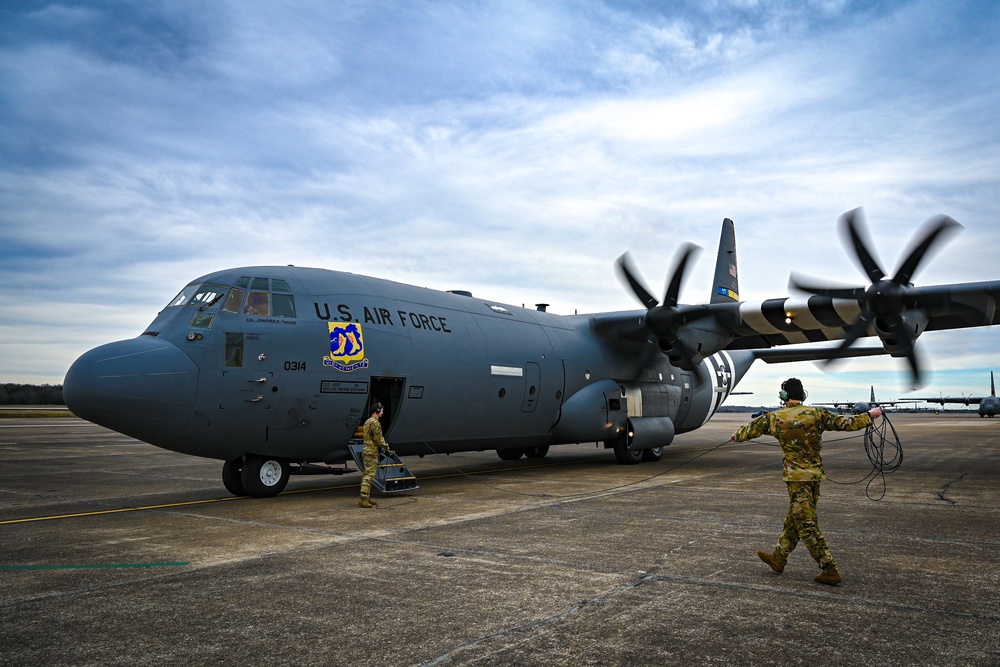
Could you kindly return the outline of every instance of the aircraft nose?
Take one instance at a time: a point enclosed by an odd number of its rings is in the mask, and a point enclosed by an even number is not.
[[[180,440],[191,417],[197,389],[198,366],[174,344],[146,335],[132,339],[110,343],[91,350],[75,361],[67,372],[63,387],[64,399],[70,410],[79,417],[157,446],[169,449]]]

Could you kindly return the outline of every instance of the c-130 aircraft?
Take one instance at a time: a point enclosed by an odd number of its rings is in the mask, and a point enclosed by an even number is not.
[[[680,249],[662,301],[648,292],[627,254],[618,259],[617,268],[645,309],[584,315],[562,315],[504,304],[459,292],[444,292],[345,272],[288,266],[243,267],[211,273],[189,283],[137,338],[108,343],[83,354],[70,368],[64,382],[64,401],[77,416],[164,449],[223,461],[223,483],[233,495],[277,496],[292,474],[344,471],[333,467],[350,460],[349,443],[375,400],[384,404],[383,429],[396,452],[403,456],[495,449],[502,459],[545,456],[551,445],[602,442],[624,464],[658,460],[675,436],[702,427],[712,416],[757,359],[780,362],[886,353],[907,358],[916,384],[921,374],[914,342],[923,331],[995,325],[1000,319],[994,304],[1000,281],[914,288],[910,280],[930,246],[958,224],[946,217],[931,218],[925,233],[891,279],[886,277],[865,242],[860,208],[841,218],[870,287],[830,288],[792,276],[790,286],[810,295],[753,302],[740,302],[734,224],[724,219],[709,303],[686,306],[677,302],[681,284],[696,245]],[[776,346],[838,340],[839,347],[774,350]],[[879,336],[881,348],[852,348],[858,337]]]

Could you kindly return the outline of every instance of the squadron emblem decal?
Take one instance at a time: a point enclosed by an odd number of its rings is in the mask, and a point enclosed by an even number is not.
[[[344,372],[348,372],[369,367],[369,362],[365,355],[361,324],[356,322],[328,322],[329,329],[330,351],[323,361],[324,366],[329,366]]]

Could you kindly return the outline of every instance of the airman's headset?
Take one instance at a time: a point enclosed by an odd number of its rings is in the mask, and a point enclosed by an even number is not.
[[[804,389],[800,380],[796,378],[789,378],[781,384],[781,389],[778,395],[782,403],[786,403],[789,400],[793,400],[804,401],[808,396],[808,392]]]
[[[376,401],[372,405],[371,409],[372,413],[382,413],[384,410],[384,406],[380,402]]]

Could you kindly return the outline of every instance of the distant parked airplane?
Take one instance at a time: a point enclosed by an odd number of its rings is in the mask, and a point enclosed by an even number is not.
[[[848,401],[828,403],[813,403],[813,405],[824,406],[832,406],[838,409],[850,408],[854,414],[861,414],[867,412],[873,408],[877,407],[894,406],[899,403],[911,403],[920,399],[903,399],[896,401],[877,401],[875,396],[874,387],[871,385],[870,400],[854,402]]]
[[[915,398],[912,400],[920,400],[932,403],[937,403],[943,405],[946,403],[952,403],[963,404],[967,406],[975,403],[979,403],[978,413],[980,417],[988,416],[992,418],[1000,412],[1000,399],[996,395],[994,374],[991,370],[991,395],[979,397],[975,396],[949,397],[929,397]]]

